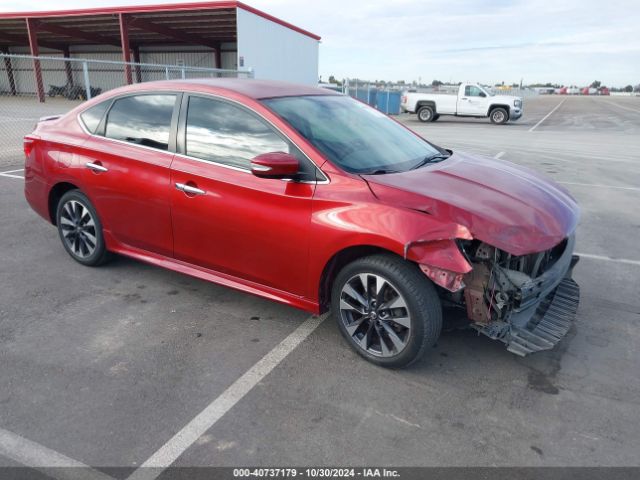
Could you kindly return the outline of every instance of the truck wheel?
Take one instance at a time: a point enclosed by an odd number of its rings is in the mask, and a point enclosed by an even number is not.
[[[332,287],[332,312],[342,334],[353,349],[368,361],[383,367],[396,368],[407,366],[421,358],[427,348],[435,344],[440,334],[442,323],[441,305],[434,286],[415,264],[394,255],[380,254],[358,259],[344,267],[338,275]]]
[[[509,118],[508,112],[503,108],[496,108],[491,111],[490,115],[490,119],[492,123],[497,124],[503,124],[507,122]]]
[[[418,109],[417,113],[418,119],[422,122],[429,122],[433,121],[434,115],[434,111],[432,107],[430,106],[423,106]]]
[[[437,121],[440,117],[440,115],[439,114],[435,114],[433,117],[433,120],[431,121]]]

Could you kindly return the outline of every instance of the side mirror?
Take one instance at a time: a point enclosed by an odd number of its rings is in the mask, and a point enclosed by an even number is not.
[[[295,176],[299,171],[299,162],[297,158],[290,154],[282,152],[272,152],[259,155],[251,160],[251,171],[253,175],[262,178],[272,178],[276,179],[291,178]]]
[[[479,96],[481,97],[485,97],[487,96],[484,92],[480,92]]]

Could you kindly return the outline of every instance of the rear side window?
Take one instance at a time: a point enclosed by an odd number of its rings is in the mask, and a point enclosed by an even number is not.
[[[83,112],[80,116],[83,123],[87,130],[92,133],[95,133],[100,123],[100,122],[110,103],[110,101],[105,101],[94,106],[90,108]]]
[[[124,141],[139,145],[150,147],[162,150],[168,149],[171,126],[171,122],[176,95],[170,94],[155,94],[151,95],[139,95],[122,98],[115,101],[107,116],[105,132],[106,137]]]

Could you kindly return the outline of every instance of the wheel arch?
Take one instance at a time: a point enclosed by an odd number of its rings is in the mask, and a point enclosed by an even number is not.
[[[510,117],[510,106],[506,104],[492,104],[491,106],[490,104],[488,111],[487,116],[490,116],[493,110],[494,110],[497,108],[504,108],[507,112],[507,113]]]
[[[69,191],[73,190],[78,189],[78,186],[72,183],[68,182],[59,182],[52,187],[49,192],[48,201],[48,210],[50,222],[54,225],[57,225],[56,214],[58,204],[63,195]]]
[[[395,255],[401,258],[397,253],[389,249],[374,245],[354,245],[343,248],[332,255],[323,268],[318,287],[318,295],[320,314],[328,311],[330,307],[332,286],[335,279],[343,267],[358,259],[372,255],[382,253]]]
[[[415,108],[417,113],[420,108],[426,106],[427,106],[431,107],[434,113],[434,115],[437,113],[436,102],[432,100],[421,100],[423,101],[418,101]]]

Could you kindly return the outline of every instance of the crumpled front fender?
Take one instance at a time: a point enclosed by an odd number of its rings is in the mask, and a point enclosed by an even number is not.
[[[410,242],[405,245],[405,258],[418,263],[423,273],[438,285],[450,291],[455,292],[464,288],[463,276],[472,270],[472,266],[463,255],[454,238],[431,241],[418,241]],[[467,239],[472,238],[469,234]]]

